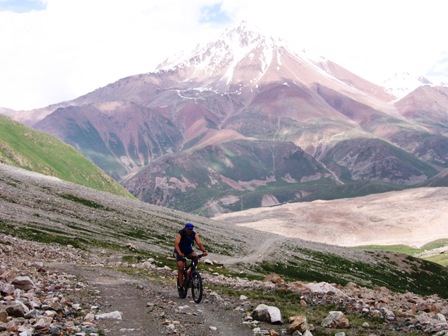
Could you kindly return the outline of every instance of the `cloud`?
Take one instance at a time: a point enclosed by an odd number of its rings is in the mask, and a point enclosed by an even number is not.
[[[199,43],[214,38],[222,28],[246,20],[268,34],[284,38],[287,42],[299,48],[310,48],[362,76],[372,79],[388,78],[394,71],[424,71],[429,67],[428,63],[436,60],[444,46],[446,27],[444,0],[389,1],[325,0],[278,0],[274,1],[230,0],[47,0],[35,3],[45,7],[38,10],[20,12],[0,11],[0,106],[16,109],[31,109],[75,98],[127,76],[151,71],[165,59],[183,50],[191,50]],[[9,1],[0,0],[0,5]]]

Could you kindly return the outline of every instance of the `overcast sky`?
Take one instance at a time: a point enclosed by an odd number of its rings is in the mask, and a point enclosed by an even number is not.
[[[244,20],[275,37],[281,37],[293,46],[307,48],[334,61],[366,79],[379,83],[398,72],[406,71],[417,74],[425,74],[448,51],[446,7],[444,0],[256,0],[4,0],[0,0],[0,106],[17,110],[37,108],[75,98],[127,76],[153,71],[160,62],[178,52],[192,49],[200,42],[212,39],[225,28]]]

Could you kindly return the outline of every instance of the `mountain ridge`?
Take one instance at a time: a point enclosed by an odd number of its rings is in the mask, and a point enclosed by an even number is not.
[[[244,25],[222,34],[220,39],[199,48],[187,58],[169,66],[166,62],[156,72],[127,77],[71,101],[24,113],[15,118],[56,136],[79,150],[140,198],[184,210],[210,215],[217,209],[223,212],[259,206],[269,199],[279,203],[334,198],[369,193],[362,183],[370,183],[370,192],[418,186],[448,167],[447,138],[445,130],[443,88],[425,87],[426,96],[436,99],[442,109],[428,103],[425,121],[414,118],[427,101],[409,97],[396,101],[384,88],[369,82],[328,60],[320,58],[311,60],[292,52],[280,42],[247,29]],[[298,160],[289,160],[272,155],[267,163],[254,154],[261,148],[290,148],[287,156],[302,150],[309,155]],[[290,162],[280,173],[259,174],[273,169],[266,166],[271,162]],[[296,172],[310,166],[315,168],[299,179],[290,177],[301,175]],[[257,181],[249,192],[244,185],[250,185],[252,180]],[[243,148],[240,142],[252,148],[252,153]],[[194,207],[187,203],[196,199]],[[228,199],[238,200],[229,205]],[[172,168],[167,162],[176,163]],[[208,209],[208,202],[215,205]],[[230,168],[239,175],[232,174]]]

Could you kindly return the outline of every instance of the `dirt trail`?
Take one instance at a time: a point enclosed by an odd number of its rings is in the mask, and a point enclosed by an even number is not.
[[[271,236],[263,236],[263,239],[261,240],[254,238],[253,242],[254,244],[251,251],[247,255],[243,256],[222,258],[219,260],[225,265],[229,265],[239,263],[249,263],[253,264],[264,259],[270,259],[265,257],[272,253],[276,250],[275,247],[280,246],[282,242],[288,239],[275,234]]]
[[[52,269],[75,275],[81,279],[93,293],[94,302],[86,302],[84,309],[90,309],[90,305],[95,305],[101,308],[98,314],[109,313],[116,311],[122,312],[122,320],[108,319],[100,321],[100,327],[104,332],[106,336],[158,336],[168,334],[178,334],[187,336],[226,335],[253,335],[252,329],[242,323],[244,313],[233,310],[205,295],[200,304],[195,304],[191,299],[191,292],[186,299],[179,299],[174,286],[168,284],[145,281],[140,278],[111,269],[98,266],[86,266],[63,264],[51,264]]]

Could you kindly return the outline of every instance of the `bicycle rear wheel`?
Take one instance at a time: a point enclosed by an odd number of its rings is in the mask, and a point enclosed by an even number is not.
[[[179,287],[179,283],[177,280],[178,292],[179,297],[183,299],[186,298],[187,294],[188,287],[187,286],[187,280],[184,273],[183,280],[183,285],[180,289]]]
[[[201,275],[197,272],[196,271],[191,274],[192,288],[192,296],[193,300],[195,303],[199,303],[202,299],[203,291],[202,280]]]

